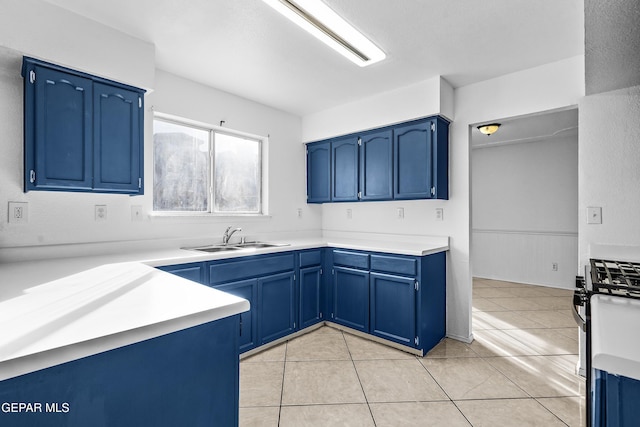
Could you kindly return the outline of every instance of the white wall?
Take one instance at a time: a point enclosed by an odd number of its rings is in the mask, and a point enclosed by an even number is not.
[[[577,221],[578,201],[578,134],[517,144],[501,145],[473,149],[471,163],[473,189],[472,200],[472,224],[473,230],[471,250],[474,276],[523,283],[542,284],[567,288],[573,288],[577,261],[578,225]],[[552,271],[552,263],[557,263],[558,271]]]
[[[309,142],[383,126],[432,115],[440,114],[450,119],[453,119],[453,90],[449,83],[440,77],[436,77],[402,88],[379,94],[347,104],[339,106],[303,117],[303,142]]]
[[[586,94],[588,95],[640,85],[640,36],[640,8],[637,0],[617,0],[612,2],[599,0],[585,0],[585,53],[586,75]]]
[[[11,48],[23,54],[139,87],[147,89],[153,88],[155,68],[155,46],[151,43],[138,39],[96,22],[51,4],[38,0],[0,0],[0,46]]]
[[[44,12],[60,20],[61,32],[65,37],[87,31],[81,38],[95,40],[98,53],[71,49],[45,51],[40,47],[39,40],[47,47],[46,37],[59,37],[50,33],[57,25],[30,26],[29,46],[13,35],[9,38],[0,24],[0,41],[12,41],[12,46],[0,46],[0,127],[3,131],[0,143],[0,261],[83,255],[165,244],[175,245],[184,242],[220,240],[224,228],[229,225],[241,226],[248,237],[283,237],[290,233],[321,233],[321,207],[306,205],[305,147],[301,144],[301,118],[155,69],[154,59],[143,53],[144,63],[134,63],[134,68],[151,69],[152,73],[132,71],[127,67],[105,67],[100,54],[111,55],[120,49],[128,51],[128,45],[133,44],[132,55],[138,50],[134,39],[81,17],[31,0],[26,0],[24,8],[42,6],[40,13],[30,9],[36,19]],[[147,81],[152,76],[154,91],[145,96],[145,195],[132,197],[124,195],[34,191],[23,194],[22,80],[20,70],[23,53],[43,57],[48,60],[68,65],[85,64],[82,68],[113,78],[120,75],[127,83]],[[224,119],[228,128],[263,136],[269,136],[268,171],[269,216],[257,218],[245,217],[202,217],[192,218],[151,216],[153,171],[152,120],[153,110],[215,125]],[[8,224],[8,201],[28,202],[29,220],[28,224]],[[0,20],[9,23],[12,19],[3,13],[7,10],[22,22],[30,22],[23,16],[28,10],[17,6],[18,2],[7,2]],[[94,206],[107,204],[107,222],[95,222]],[[131,206],[143,206],[143,221],[132,221]],[[297,208],[302,208],[302,218],[297,217]]]
[[[636,253],[636,262],[640,240],[640,85],[629,88],[588,96],[582,99],[579,105],[579,130],[580,134],[579,157],[580,168],[579,175],[579,237],[580,265],[586,265],[590,257],[623,257],[625,250]],[[587,207],[602,207],[602,224],[586,224],[586,211]],[[599,252],[592,253],[597,246]]]

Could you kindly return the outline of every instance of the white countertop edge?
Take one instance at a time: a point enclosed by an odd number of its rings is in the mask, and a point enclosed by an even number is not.
[[[403,255],[418,256],[424,256],[449,250],[448,245],[438,246],[434,246],[422,249],[408,248],[396,248],[390,249],[388,245],[384,245],[384,243],[367,242],[357,243],[342,243],[331,240],[326,243],[325,247],[331,247],[343,249],[362,250],[374,252],[390,253]]]
[[[597,354],[592,359],[592,367],[612,374],[627,377],[633,379],[640,380],[640,362],[609,354]]]
[[[125,330],[114,334],[80,342],[73,344],[7,360],[0,362],[0,381],[8,379],[61,364],[140,342],[207,323],[247,311],[249,307],[248,301],[243,300],[237,303],[173,319],[133,329]]]

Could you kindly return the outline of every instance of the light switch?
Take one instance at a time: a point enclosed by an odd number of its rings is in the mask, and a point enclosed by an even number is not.
[[[602,208],[600,207],[587,207],[587,224],[602,224]]]

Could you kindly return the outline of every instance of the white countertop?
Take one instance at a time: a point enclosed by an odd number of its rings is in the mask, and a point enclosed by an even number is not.
[[[249,301],[187,280],[140,263],[133,262],[104,265],[34,287],[24,289],[21,295],[0,301],[0,380],[5,379],[191,327],[249,310]]]
[[[448,238],[407,242],[364,240],[335,237],[327,239],[317,238],[289,240],[287,246],[213,253],[181,249],[150,250],[97,256],[51,259],[0,264],[0,380],[5,379],[169,333],[249,310],[249,303],[245,300],[161,271],[152,267],[324,247],[332,247],[421,256],[448,250]]]

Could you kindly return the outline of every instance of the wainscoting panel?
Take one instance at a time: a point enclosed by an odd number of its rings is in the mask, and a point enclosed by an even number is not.
[[[472,275],[477,277],[531,284],[545,285],[562,288],[572,289],[575,284],[575,277],[578,272],[578,234],[570,232],[515,230],[503,230],[473,229],[471,245]],[[557,263],[557,272],[552,268]]]

